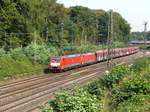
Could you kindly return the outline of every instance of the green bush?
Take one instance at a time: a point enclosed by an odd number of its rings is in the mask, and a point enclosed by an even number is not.
[[[135,60],[135,61],[132,67],[132,69],[133,71],[138,73],[144,69],[148,68],[150,65],[150,58],[142,58]]]
[[[133,94],[137,94],[140,93],[145,94],[150,93],[150,80],[146,78],[149,78],[147,77],[143,74],[141,75],[135,76],[123,83],[124,87],[124,90],[128,92],[133,92]],[[149,74],[148,75],[149,77]]]
[[[94,95],[99,99],[104,95],[105,86],[104,88],[102,81],[100,80],[102,79],[99,79],[97,80],[87,84],[84,88],[84,90],[88,92],[89,94]]]
[[[117,86],[113,89],[113,96],[114,102],[118,104],[118,103],[123,102],[126,100],[130,99],[131,98],[135,95],[141,94],[145,95],[143,94],[149,94],[150,92],[150,75],[148,74],[141,74],[139,75],[133,75],[127,79],[121,82],[121,84]]]
[[[142,98],[141,96],[150,96],[150,72],[149,68],[150,66],[149,59],[147,58],[142,58],[140,61],[140,59],[135,61],[135,63],[133,65],[131,70],[134,70],[129,73],[132,75],[129,75],[122,80],[121,83],[120,83],[113,88],[112,93],[112,103],[114,108],[117,108],[117,112],[124,112],[128,110],[132,112],[141,112],[139,111],[145,112],[140,109],[145,109],[142,107],[137,107],[141,105],[137,105],[136,102],[139,103],[141,103],[137,101],[132,99],[139,98],[139,97]],[[145,103],[143,101],[143,107]],[[138,111],[133,111],[134,109]],[[132,104],[131,102],[132,100]],[[147,108],[146,106],[145,108]]]
[[[115,41],[114,43],[113,41],[112,47],[115,48],[122,47],[126,47],[126,46],[123,42]]]
[[[2,57],[6,55],[6,51],[4,49],[0,48],[0,57]]]
[[[136,95],[131,98],[127,100],[126,101],[119,104],[115,110],[114,108],[114,112],[149,112],[150,110],[150,95]]]
[[[56,48],[55,48],[52,46],[48,47],[50,46],[42,45],[35,45],[37,46],[30,44],[32,45],[30,45],[24,49],[24,52],[25,54],[32,62],[35,61],[41,64],[47,64],[48,62],[49,57],[53,55],[57,55],[57,51]]]
[[[140,48],[141,49],[146,50],[150,50],[150,46],[141,45]]]
[[[48,107],[44,108],[43,107],[43,112],[100,112],[100,108],[101,108],[99,100],[94,96],[91,96],[93,95],[86,93],[88,92],[81,90],[83,89],[79,89],[72,91],[68,92],[70,91],[65,91],[57,93],[54,100],[49,101],[49,103]]]
[[[12,49],[6,54],[9,55],[13,58],[13,59],[18,60],[25,57],[25,55],[23,49],[24,48],[15,48],[17,49]]]
[[[113,86],[113,84],[118,84],[120,80],[124,77],[129,74],[129,68],[123,65],[119,65],[119,66],[114,67],[109,74],[105,75],[102,80],[103,80],[103,84],[108,88],[112,88]]]

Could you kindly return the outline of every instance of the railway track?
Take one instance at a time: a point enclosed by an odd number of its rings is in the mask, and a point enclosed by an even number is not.
[[[88,70],[89,68],[92,69],[96,67],[98,65],[91,65],[93,66],[84,67],[84,69],[82,68],[81,70],[80,68],[75,71],[74,70],[75,73],[72,72],[74,71],[64,73],[51,74],[44,76],[37,76],[36,78],[34,77],[30,79],[20,80],[16,82],[5,84],[7,85],[1,85],[0,88],[0,97],[1,99],[1,95],[5,94],[9,92],[16,91],[14,90],[19,90],[23,88],[30,87],[36,84],[37,85],[41,83],[45,83],[43,82],[48,81],[55,79],[54,80],[59,78],[62,77],[70,75],[73,75],[81,73]]]
[[[76,83],[86,80],[90,78],[95,77],[95,75],[99,73],[98,71],[103,69],[105,68],[102,68],[98,69],[95,70],[94,68],[92,71],[88,71],[88,70],[85,72],[81,74],[83,75],[78,76],[77,74],[73,74],[72,76],[72,73],[69,77],[68,76],[68,75],[60,77],[58,78],[60,79],[56,79],[48,82],[41,83],[44,85],[37,87],[27,88],[23,90],[19,90],[11,93],[5,94],[1,96],[0,97],[1,101],[0,102],[1,102],[0,107],[0,111],[14,112],[18,112],[21,110],[17,111],[16,108],[18,107],[19,109],[20,105],[20,104],[24,104],[33,100],[34,99],[42,97],[45,95],[49,95],[51,93],[55,91],[59,88],[63,87],[67,87],[74,83]],[[90,75],[85,75],[88,73],[90,73]],[[66,78],[64,77],[68,77],[69,78]],[[61,79],[63,78],[65,78],[65,79]],[[18,106],[19,104],[19,108]],[[16,101],[18,102],[15,102]]]
[[[54,78],[60,75],[69,74],[71,74],[75,72],[78,73],[83,72],[81,71],[87,69],[91,68],[95,68],[93,67],[97,66],[97,64],[93,64],[95,65],[87,66],[83,67],[68,71],[64,73],[58,73],[52,74],[54,73],[44,74],[39,76],[35,76],[23,79],[15,81],[7,82],[9,83],[4,83],[0,84],[0,96],[1,94],[1,90],[4,88],[12,87],[13,86],[17,86],[15,85],[19,86],[17,85],[22,84],[30,82],[39,80],[44,79],[46,79],[50,77]]]
[[[55,91],[61,88],[69,88],[73,86],[73,84],[82,84],[88,81],[89,80],[97,78],[95,77],[100,77],[100,73],[101,75],[106,69],[106,62],[101,62],[103,63],[94,64],[96,65],[87,66],[73,70],[63,73],[59,73],[46,75],[42,76],[36,76],[20,80],[14,81],[0,85],[0,112],[26,112],[35,108],[44,102],[47,101],[48,97],[49,99]],[[117,64],[123,61],[125,62],[133,60],[134,57],[139,54],[134,54],[134,55],[117,59],[115,59]],[[131,58],[133,59],[129,59],[129,57]]]

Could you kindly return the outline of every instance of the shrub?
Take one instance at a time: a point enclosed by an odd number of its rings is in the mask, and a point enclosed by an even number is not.
[[[100,112],[100,103],[98,99],[94,96],[91,95],[84,91],[80,89],[76,90],[71,92],[73,93],[64,91],[57,93],[55,97],[55,100],[51,100],[49,103],[49,106],[44,109],[43,107],[43,112],[52,112],[50,111],[55,112]]]
[[[9,55],[14,59],[17,60],[22,60],[20,59],[25,57],[25,55],[23,49],[24,48],[15,48],[17,49],[12,49],[6,54]]]
[[[2,48],[0,48],[0,57],[2,57],[6,55],[6,53],[4,49]]]
[[[126,101],[119,104],[115,110],[114,108],[114,112],[149,112],[150,110],[149,105],[150,107],[150,95],[136,95],[131,98],[127,100]]]
[[[119,65],[119,66],[114,67],[109,74],[105,75],[103,79],[102,78],[104,85],[108,88],[112,88],[113,86],[113,84],[119,83],[120,80],[124,77],[129,74],[129,68],[123,65]]]
[[[114,99],[113,97],[114,100],[117,104],[121,102],[125,102],[124,101],[129,99],[135,95],[141,94],[145,95],[143,94],[149,94],[150,92],[150,81],[149,77],[150,78],[149,74],[141,74],[143,75],[139,74],[141,75],[133,75],[126,80],[122,81],[122,83],[118,86],[116,86],[113,90],[113,95]]]
[[[122,42],[117,41],[113,42],[112,46],[113,48],[122,47],[126,47],[124,43]]]
[[[104,87],[102,82],[101,79],[97,79],[99,80],[96,80],[92,82],[88,83],[84,88],[86,92],[87,91],[89,94],[94,95],[99,99],[104,95],[104,93],[105,87]]]
[[[149,74],[150,72],[147,68],[145,72],[145,69],[142,64],[141,63],[142,63],[144,62],[140,60],[140,62],[141,65],[140,65],[133,69],[136,71],[136,72],[132,72],[132,74],[123,79],[119,85],[115,85],[115,86],[112,91],[112,99],[113,99],[112,101],[114,105],[114,107],[116,107],[121,104],[126,104],[123,102],[126,102],[133,98],[134,97],[140,95],[150,95],[150,76]],[[140,72],[137,73],[137,71],[138,71]],[[137,62],[135,63],[139,63],[139,62]],[[149,64],[146,65],[149,66]],[[134,66],[136,66],[135,64]],[[143,71],[144,69],[144,73]],[[145,62],[145,59],[144,60]]]
[[[149,67],[150,65],[150,58],[142,58],[135,60],[135,61],[132,67],[132,69],[133,71],[138,73],[144,69]]]
[[[28,55],[28,57],[33,63],[35,61],[41,64],[47,64],[48,62],[49,57],[53,55],[56,55],[57,53],[57,52],[56,48],[55,48],[51,46],[50,47],[45,45],[38,45],[34,46],[32,43],[31,45],[25,48],[24,52],[27,57]]]

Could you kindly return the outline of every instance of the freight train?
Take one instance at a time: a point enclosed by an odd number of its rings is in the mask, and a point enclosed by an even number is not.
[[[50,70],[55,71],[63,71],[68,69],[82,66],[95,63],[107,60],[109,58],[107,49],[102,49],[104,50],[93,51],[86,53],[82,53],[70,55],[58,56],[54,56],[50,58],[49,67]],[[126,48],[116,48],[112,49],[111,53],[110,54],[112,58],[116,58],[125,56],[133,54],[138,52],[140,50],[136,47],[130,47]]]

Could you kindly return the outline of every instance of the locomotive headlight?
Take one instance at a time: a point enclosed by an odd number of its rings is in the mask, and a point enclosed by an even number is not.
[[[58,67],[56,66],[60,66],[60,63],[51,63],[51,66]]]

